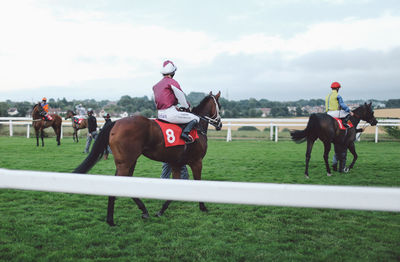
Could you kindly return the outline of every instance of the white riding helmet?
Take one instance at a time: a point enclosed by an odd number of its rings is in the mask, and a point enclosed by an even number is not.
[[[164,60],[163,66],[160,72],[161,72],[161,74],[165,75],[174,73],[177,69],[177,68],[172,61],[168,60],[166,60],[165,62]]]

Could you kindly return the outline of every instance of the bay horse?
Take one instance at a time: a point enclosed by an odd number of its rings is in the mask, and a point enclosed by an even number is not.
[[[139,156],[143,155],[153,160],[169,163],[172,169],[172,174],[174,179],[180,179],[180,171],[182,166],[188,164],[192,171],[194,180],[201,180],[202,162],[207,150],[207,134],[208,124],[213,125],[218,131],[222,127],[219,102],[220,92],[215,95],[211,93],[203,99],[198,106],[193,108],[192,112],[200,117],[200,121],[197,128],[199,137],[194,143],[172,147],[165,147],[162,131],[156,122],[142,116],[127,117],[111,123],[102,129],[97,138],[90,153],[87,157],[74,171],[74,173],[86,173],[92,168],[101,157],[108,144],[109,144],[113,153],[116,167],[116,176],[132,176]],[[114,205],[116,197],[109,196],[108,203],[107,222],[110,226],[114,226]],[[142,212],[142,218],[148,218],[149,214],[143,202],[138,198],[132,198]],[[172,200],[167,200],[156,215],[161,216],[169,206]],[[204,203],[200,201],[199,206],[200,210],[204,212],[208,211]]]
[[[349,169],[353,168],[358,156],[355,150],[355,146],[354,142],[356,137],[356,129],[361,119],[374,126],[378,123],[374,115],[371,104],[363,103],[365,104],[352,111],[354,115],[349,118],[353,125],[354,126],[345,130],[340,130],[339,125],[335,119],[326,113],[315,113],[310,115],[306,129],[302,130],[292,131],[291,134],[292,140],[299,143],[307,141],[306,160],[305,174],[306,178],[310,178],[308,171],[312,148],[315,141],[320,138],[324,145],[324,153],[323,157],[325,162],[327,172],[327,176],[331,176],[331,170],[328,162],[328,158],[331,147],[331,143],[333,143],[336,155],[339,161],[339,172],[343,172],[345,163],[345,154],[348,148],[353,156],[353,160],[349,168]]]
[[[55,114],[49,114],[50,117],[51,115],[52,120],[44,120],[44,116],[46,113],[42,107],[40,103],[38,103],[33,107],[32,114],[32,126],[34,127],[37,141],[37,146],[39,146],[39,132],[41,137],[42,145],[43,148],[44,144],[44,129],[50,127],[52,127],[56,135],[57,146],[58,145],[60,145],[62,119],[59,115]]]
[[[83,119],[79,124],[74,122],[74,116],[77,114],[72,111],[73,110],[68,110],[66,115],[65,120],[66,120],[69,118],[71,118],[72,122],[72,126],[74,131],[73,132],[73,139],[75,142],[79,142],[78,135],[78,130],[80,129],[84,129],[88,127],[88,124],[87,119]]]

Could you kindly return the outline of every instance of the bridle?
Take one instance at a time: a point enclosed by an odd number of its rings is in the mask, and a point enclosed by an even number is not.
[[[216,109],[214,114],[213,115],[209,117],[210,116],[198,116],[202,119],[216,128],[219,129],[222,127],[221,118],[219,111],[219,106],[217,101],[215,97],[216,96],[210,95],[213,100]]]

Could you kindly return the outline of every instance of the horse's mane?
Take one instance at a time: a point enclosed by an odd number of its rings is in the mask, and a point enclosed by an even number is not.
[[[199,110],[203,108],[208,101],[208,99],[212,98],[214,96],[210,95],[207,95],[207,96],[203,98],[201,102],[197,106],[192,109],[192,112],[198,114]],[[219,101],[217,101],[219,108],[220,106]]]

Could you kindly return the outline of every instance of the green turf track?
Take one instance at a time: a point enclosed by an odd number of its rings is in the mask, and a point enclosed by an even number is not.
[[[207,203],[210,213],[202,213],[198,208],[198,204],[191,202],[173,202],[162,218],[153,217],[144,221],[140,218],[141,213],[130,198],[120,198],[116,200],[115,215],[116,227],[109,227],[105,222],[108,197],[0,189],[0,261],[7,261],[400,261],[400,213],[325,209],[270,207]],[[204,160],[203,179],[210,180],[304,184],[384,186],[400,187],[400,144],[396,142],[363,142],[355,144],[360,157],[354,169],[348,174],[335,174],[327,178],[322,159],[322,143],[316,143],[311,157],[309,181],[304,178],[304,166],[305,144],[298,144],[288,141],[273,142],[257,140],[225,142],[221,140],[210,140],[208,154]],[[35,139],[2,136],[0,140],[0,168],[70,172],[84,159],[84,141],[74,145],[71,138],[64,138],[58,148],[54,138],[45,139],[46,146],[37,148]],[[158,178],[162,164],[140,157],[134,176]],[[113,175],[115,170],[112,158],[106,161],[100,161],[89,173]],[[155,214],[163,204],[162,200],[143,199],[150,213]]]

